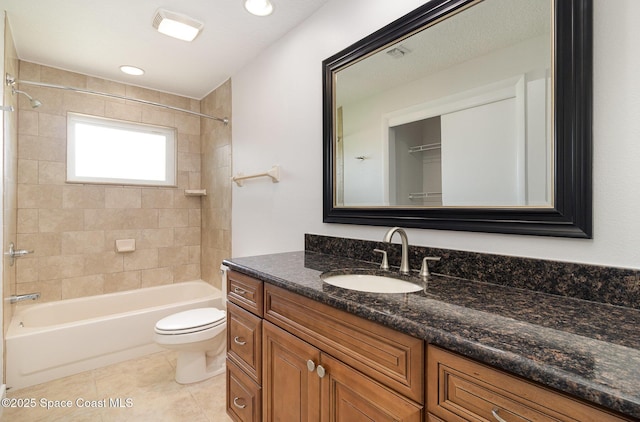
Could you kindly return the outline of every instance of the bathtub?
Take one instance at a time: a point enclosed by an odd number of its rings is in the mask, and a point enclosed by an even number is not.
[[[164,350],[153,342],[154,326],[159,319],[176,312],[199,307],[216,307],[221,309],[224,305],[222,292],[204,281],[192,281],[173,284],[74,299],[18,307],[10,323],[6,337],[6,387],[17,389]]]

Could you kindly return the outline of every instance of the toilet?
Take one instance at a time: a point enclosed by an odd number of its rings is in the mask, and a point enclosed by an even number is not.
[[[198,308],[172,314],[158,321],[155,326],[154,340],[160,346],[177,351],[177,360],[175,380],[181,384],[186,384],[198,382],[225,372],[226,344],[226,311],[215,308]]]

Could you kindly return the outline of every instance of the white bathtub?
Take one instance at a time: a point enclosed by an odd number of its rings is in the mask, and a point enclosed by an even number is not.
[[[9,326],[6,337],[6,385],[14,389],[21,388],[163,350],[153,342],[153,329],[158,320],[173,313],[197,307],[223,307],[223,296],[221,291],[203,281],[192,281],[141,289],[18,307]]]

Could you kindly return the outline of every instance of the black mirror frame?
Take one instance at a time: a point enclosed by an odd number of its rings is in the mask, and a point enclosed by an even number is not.
[[[333,75],[335,71],[412,32],[474,2],[476,0],[433,0],[323,61],[323,222],[330,223],[388,226],[565,237],[578,238],[592,238],[592,54],[593,11],[592,0],[554,0],[554,30],[554,66],[555,82],[554,97],[555,175],[554,208],[433,208],[335,207],[334,202],[334,135]]]

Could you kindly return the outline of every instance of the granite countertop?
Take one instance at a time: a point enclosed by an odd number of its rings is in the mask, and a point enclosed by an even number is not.
[[[288,290],[387,326],[458,353],[635,418],[640,418],[640,310],[537,292],[529,290],[461,279],[433,274],[420,292],[404,294],[379,294],[347,290],[324,283],[320,276],[323,272],[347,268],[377,269],[372,263],[311,252],[292,252],[224,260],[224,264],[235,270]]]

